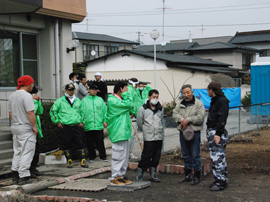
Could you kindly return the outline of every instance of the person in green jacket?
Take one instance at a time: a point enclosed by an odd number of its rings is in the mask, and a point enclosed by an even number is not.
[[[40,98],[37,94],[38,93],[38,89],[34,86],[31,93],[29,94],[32,94],[35,107],[36,123],[36,124],[38,131],[37,136],[36,134],[37,139],[36,144],[35,151],[33,159],[31,163],[30,169],[31,177],[33,178],[43,175],[40,171],[37,170],[37,165],[39,161],[40,147],[40,145],[38,139],[43,137],[42,131],[40,118],[39,115],[42,115],[44,110],[41,103]]]
[[[142,105],[146,103],[146,100],[148,100],[148,96],[151,89],[152,91],[152,88],[144,82],[139,82],[138,87],[136,90],[137,92],[141,97],[141,101],[142,101],[141,103]]]
[[[138,127],[136,121],[137,114],[139,110],[143,103],[140,95],[139,92],[136,91],[137,85],[138,87],[139,82],[137,78],[131,78],[129,81],[128,90],[128,94],[129,92],[132,103],[132,110],[131,114],[133,115],[132,118],[132,123],[135,129],[138,131]],[[132,132],[132,138],[129,142],[130,153],[129,156],[130,159],[138,159],[138,157],[134,155],[133,150],[134,143],[136,142],[136,135],[134,129]]]
[[[97,149],[99,153],[100,159],[104,161],[108,161],[106,158],[106,152],[104,144],[104,136],[103,129],[107,127],[107,122],[106,118],[107,114],[107,108],[105,103],[101,97],[97,96],[97,92],[98,88],[95,84],[91,84],[89,87],[89,96],[86,97],[82,99],[81,110],[82,118],[82,122],[84,125],[84,129],[86,137],[86,145],[88,149],[89,153],[89,159],[91,163],[95,161],[96,155],[95,147]]]
[[[126,175],[126,171],[128,166],[129,148],[128,140],[131,138],[132,127],[131,124],[130,115],[132,108],[132,103],[129,97],[127,90],[127,84],[122,82],[118,82],[114,87],[114,92],[112,95],[108,95],[107,105],[108,111],[107,113],[108,117],[108,130],[109,138],[112,143],[112,158],[111,169],[112,175],[109,179],[112,185],[122,185],[131,184],[132,182],[127,179],[125,175]]]
[[[89,168],[87,164],[86,165],[84,146],[81,130],[84,126],[82,122],[82,117],[80,112],[81,100],[74,95],[75,86],[71,82],[64,87],[66,91],[65,95],[57,99],[53,105],[50,111],[50,115],[52,122],[56,124],[61,130],[61,150],[63,150],[67,159],[67,168],[72,168],[73,164],[71,156],[69,151],[74,144],[80,153],[80,159],[81,167]]]

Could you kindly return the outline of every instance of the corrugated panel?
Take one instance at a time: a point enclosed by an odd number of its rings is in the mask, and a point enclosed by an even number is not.
[[[251,66],[251,104],[265,103],[270,102],[270,64],[268,65],[257,65]],[[270,105],[267,105],[263,106],[259,106],[259,110],[257,106],[253,106],[251,109],[251,114],[254,115],[258,114],[258,110],[260,115],[270,115]]]

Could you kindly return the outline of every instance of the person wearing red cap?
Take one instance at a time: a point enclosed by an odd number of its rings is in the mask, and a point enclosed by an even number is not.
[[[8,105],[9,109],[9,113],[12,123],[11,127],[11,131],[13,135],[13,145],[14,153],[12,163],[13,178],[13,182],[20,185],[27,184],[32,182],[30,178],[30,166],[34,155],[35,149],[36,139],[36,135],[38,131],[36,124],[35,112],[35,108],[32,96],[29,92],[32,92],[34,80],[31,76],[25,75],[20,77],[17,81],[18,85],[17,90],[9,96],[9,100]]]

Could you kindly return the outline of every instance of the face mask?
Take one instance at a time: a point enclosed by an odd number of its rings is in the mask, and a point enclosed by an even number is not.
[[[157,99],[152,99],[150,100],[151,104],[155,105],[160,101]]]
[[[138,89],[142,90],[145,88],[141,87]]]

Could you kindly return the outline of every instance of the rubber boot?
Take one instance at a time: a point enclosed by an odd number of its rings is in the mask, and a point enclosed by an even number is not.
[[[19,173],[16,171],[12,171],[12,183],[14,184],[18,184],[19,178]]]
[[[138,168],[136,179],[138,181],[142,181],[144,171],[140,168]]]
[[[82,149],[77,151],[81,152],[80,153],[80,157],[81,167],[86,168],[88,168],[89,167],[87,163],[86,164],[85,153],[84,149]]]
[[[196,171],[194,174],[194,176],[191,182],[191,185],[195,185],[200,183],[200,179],[201,171]]]
[[[66,157],[67,161],[67,168],[73,168],[73,164],[71,156],[69,151],[67,150],[65,150],[64,153]]]
[[[189,168],[185,168],[184,170],[185,174],[185,178],[181,180],[180,179],[180,183],[186,182],[190,182],[192,179],[192,170]]]
[[[160,180],[156,175],[156,168],[152,167],[150,167],[150,181],[156,182],[160,182]]]

